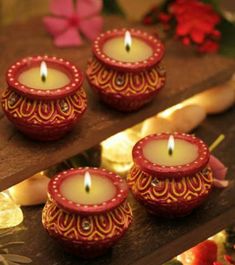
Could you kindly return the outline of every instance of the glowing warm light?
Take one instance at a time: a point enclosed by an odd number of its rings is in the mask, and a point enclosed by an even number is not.
[[[132,161],[132,149],[134,145],[140,138],[140,137],[137,132],[135,132],[131,129],[127,130],[119,133],[107,139],[101,143],[102,147],[102,167],[112,170],[119,173],[119,174],[123,174],[131,168],[133,162]]]
[[[173,154],[175,143],[173,135],[170,135],[168,142],[168,154],[171,156]]]
[[[226,239],[226,234],[224,229],[223,231],[221,231],[218,233],[208,238],[208,240],[212,240],[216,242],[218,244],[224,243]]]
[[[131,135],[127,131],[123,131],[109,138],[102,142],[102,153],[103,157],[113,162],[122,163],[128,163],[132,161],[132,159],[131,152],[134,145],[137,140]]]
[[[129,31],[126,31],[125,34],[124,41],[124,45],[127,52],[129,52],[131,48],[132,40],[131,35]]]
[[[173,112],[179,109],[180,109],[186,105],[184,104],[180,103],[178,104],[173,106],[159,113],[158,116],[163,118],[167,118],[172,115]]]
[[[0,192],[0,229],[3,229],[17,226],[18,225],[23,221],[23,213],[21,209],[11,198],[7,192]]]
[[[42,61],[40,67],[40,73],[41,79],[44,83],[46,81],[47,75],[48,74],[46,62],[44,61]]]
[[[87,193],[89,193],[91,188],[91,177],[88,171],[86,171],[84,177],[84,186]]]

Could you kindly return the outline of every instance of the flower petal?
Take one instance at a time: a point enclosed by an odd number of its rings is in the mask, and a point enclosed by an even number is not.
[[[100,16],[96,16],[88,19],[81,20],[80,23],[79,27],[81,31],[88,39],[93,40],[97,37],[102,30],[103,24],[103,18]]]
[[[205,41],[205,36],[204,32],[196,29],[195,30],[191,32],[191,37],[194,42],[199,44],[203,43],[204,39]]]
[[[98,15],[101,10],[102,10],[103,5],[103,1],[101,0],[77,0],[76,8],[76,12],[80,19],[83,18],[87,18],[91,16]]]
[[[176,34],[179,36],[184,36],[190,33],[191,29],[192,29],[192,25],[188,23],[184,23],[183,25],[183,23],[179,23],[176,28]]]
[[[46,30],[54,36],[56,36],[64,31],[68,26],[68,22],[67,20],[63,18],[49,17],[44,17],[43,20],[43,22],[45,26]]]
[[[212,154],[210,157],[209,164],[212,170],[214,177],[215,178],[220,180],[224,180],[227,173],[227,169],[221,161],[214,156]]]
[[[232,257],[228,255],[224,255],[224,260],[230,264],[235,264],[235,262]]]
[[[229,181],[228,180],[224,180],[214,179],[213,181],[213,185],[218,188],[224,188],[228,187],[229,183]]]
[[[73,1],[71,0],[51,0],[50,5],[50,10],[52,14],[60,16],[69,17],[74,14],[74,8]]]
[[[77,29],[75,27],[71,27],[63,33],[56,37],[54,41],[55,45],[59,47],[65,47],[80,46],[82,43],[82,41],[79,34]]]

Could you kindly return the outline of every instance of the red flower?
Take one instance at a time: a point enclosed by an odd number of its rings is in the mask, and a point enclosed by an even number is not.
[[[173,16],[176,22],[176,37],[180,39],[184,45],[188,45],[192,43],[196,45],[198,51],[203,52],[217,52],[219,48],[218,42],[221,37],[221,33],[215,28],[219,23],[221,19],[219,15],[215,12],[210,4],[203,3],[198,0],[176,0],[171,4],[169,6],[169,14],[165,13],[160,13],[159,18],[165,28],[170,25],[170,21]]]
[[[152,23],[152,18],[150,16],[146,16],[145,18],[144,16],[143,23],[146,25],[151,25]]]
[[[172,16],[166,13],[162,12],[160,12],[158,16],[159,21],[163,23],[163,24],[168,23],[169,23],[170,19],[171,21]]]
[[[228,255],[224,255],[224,260],[230,264],[235,264],[235,262],[232,258],[232,257]]]
[[[215,242],[210,240],[206,240],[192,248],[183,253],[179,256],[181,258],[180,259],[184,265],[212,265],[214,262],[214,265],[220,265],[215,263],[217,259],[217,246]]]
[[[218,52],[219,48],[219,46],[218,42],[211,40],[206,40],[202,45],[198,46],[197,50],[202,53],[214,53]]]

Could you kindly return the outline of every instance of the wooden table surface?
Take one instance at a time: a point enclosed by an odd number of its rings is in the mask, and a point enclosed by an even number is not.
[[[130,229],[120,242],[115,247],[102,257],[91,260],[82,260],[76,257],[66,254],[47,234],[42,228],[41,219],[41,211],[42,207],[27,207],[23,208],[25,218],[24,223],[20,226],[25,229],[7,238],[8,241],[25,241],[24,245],[12,248],[12,252],[27,256],[33,259],[33,265],[40,265],[44,264],[57,265],[132,265],[159,265],[187,249],[207,238],[231,224],[235,223],[235,184],[234,179],[235,165],[234,161],[235,153],[234,143],[235,139],[235,125],[234,121],[235,113],[235,107],[224,114],[208,117],[194,133],[210,145],[221,132],[225,134],[226,138],[216,150],[214,154],[226,164],[229,168],[227,177],[231,180],[229,187],[223,190],[215,189],[210,196],[208,201],[190,215],[183,218],[172,220],[164,220],[147,214],[143,208],[130,196],[131,206],[133,207],[134,221]]]
[[[206,89],[212,85],[222,82],[230,77],[235,70],[235,61],[218,55],[211,55],[199,56],[191,49],[182,47],[178,42],[171,40],[166,40],[166,55],[164,61],[165,66],[167,70],[167,85],[159,94],[153,102],[141,110],[130,114],[125,114],[114,111],[101,104],[91,92],[86,82],[85,87],[88,97],[89,107],[81,122],[76,127],[73,132],[60,141],[49,143],[34,142],[21,135],[6,118],[0,108],[0,190],[3,190],[41,170],[43,170],[59,162],[91,147],[110,136],[141,121],[174,104],[202,90]],[[77,48],[73,48],[59,49],[54,46],[51,39],[45,31],[40,18],[22,24],[12,25],[1,29],[0,46],[2,57],[0,63],[0,91],[1,93],[5,86],[4,74],[8,66],[21,57],[33,55],[44,54],[60,56],[70,60],[85,70],[87,62],[91,52],[91,44],[87,42],[84,46]],[[105,29],[116,27],[131,26],[123,18],[115,17],[107,17],[105,20]],[[156,28],[145,28],[150,31],[156,31]],[[137,24],[133,26],[141,26]]]

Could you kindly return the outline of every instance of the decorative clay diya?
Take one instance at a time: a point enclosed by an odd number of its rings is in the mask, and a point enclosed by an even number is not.
[[[22,59],[11,66],[6,73],[6,79],[8,86],[3,93],[2,98],[2,106],[5,113],[9,120],[23,133],[34,139],[45,141],[58,139],[70,131],[81,117],[87,106],[86,95],[82,86],[83,80],[83,76],[80,70],[68,61],[60,58],[45,56],[37,56]],[[44,64],[49,68],[45,69],[48,76],[40,76],[40,67]]]
[[[171,134],[163,133],[148,136],[137,142],[133,149],[133,155],[134,165],[130,171],[127,181],[136,199],[145,206],[150,213],[165,217],[175,217],[187,215],[195,208],[199,206],[208,196],[212,188],[212,184],[213,180],[212,171],[208,164],[210,155],[206,144],[201,140],[194,136],[182,133],[173,133],[175,140],[175,147],[173,153],[167,151],[168,139]]]
[[[119,30],[116,29],[102,33],[95,41],[93,47],[93,56],[88,63],[87,74],[88,81],[90,85],[95,91],[103,102],[116,109],[122,111],[133,111],[138,109],[147,103],[151,101],[158,92],[165,84],[165,70],[160,64],[161,61],[164,55],[164,46],[158,38],[136,29],[131,29],[128,31],[124,29]],[[129,36],[129,43],[124,44],[124,36]]]
[[[51,179],[48,188],[48,200],[43,210],[42,219],[43,225],[51,237],[57,240],[67,251],[84,258],[89,258],[101,255],[110,248],[124,235],[132,221],[132,212],[127,200],[128,188],[126,182],[116,174],[104,169],[92,168],[78,168],[63,172]],[[83,180],[88,172],[91,177],[91,189],[87,192],[87,186],[84,190]]]

